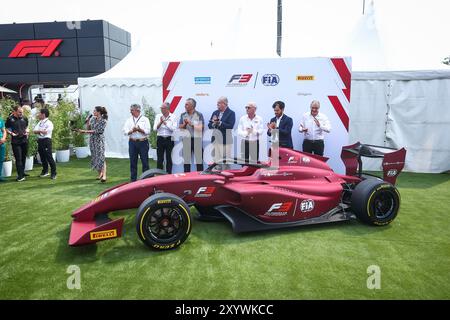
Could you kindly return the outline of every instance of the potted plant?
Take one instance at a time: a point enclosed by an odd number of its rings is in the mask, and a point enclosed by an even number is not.
[[[2,168],[0,168],[2,170],[1,175],[3,177],[10,177],[12,174],[12,170],[13,164],[12,157],[13,159],[11,144],[9,138],[5,144],[6,149],[5,152],[5,157]]]
[[[70,124],[70,120],[73,116],[76,109],[75,105],[71,102],[61,98],[55,108],[52,108],[51,118],[54,125],[53,135],[52,133],[53,146],[56,151],[56,160],[59,162],[68,162],[70,158],[70,145],[73,139]]]
[[[73,130],[73,143],[76,157],[79,159],[88,157],[90,153],[89,147],[87,145],[86,135],[80,133]],[[87,111],[83,113],[79,112],[75,114],[71,121],[71,129],[84,129],[84,122],[87,117],[89,113]]]
[[[5,157],[2,168],[0,168],[1,176],[8,177],[12,175],[13,159],[10,137],[8,135],[8,139],[5,144]],[[13,100],[8,98],[0,98],[0,117],[6,122],[7,117],[9,116],[11,112],[13,107],[17,103]]]
[[[34,157],[37,155],[38,151],[38,146],[37,139],[38,139],[36,135],[32,133],[33,130],[38,121],[37,120],[37,119],[32,117],[30,112],[26,110],[25,115],[28,119],[29,123],[29,127],[30,133],[28,139],[28,148],[26,160],[25,165],[25,171],[30,171],[33,169],[34,161]]]
[[[155,160],[157,159],[157,154],[156,150],[157,146],[157,132],[153,130],[152,129],[149,138],[150,149],[149,152],[149,157],[150,157]],[[148,118],[150,123],[150,127],[153,128],[154,120],[155,122],[156,113],[152,107],[144,104],[144,115]]]

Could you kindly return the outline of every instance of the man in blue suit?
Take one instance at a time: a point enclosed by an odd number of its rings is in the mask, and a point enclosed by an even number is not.
[[[284,114],[285,105],[283,101],[275,101],[272,107],[274,110],[275,117],[271,119],[270,123],[267,124],[268,128],[267,135],[271,137],[272,144],[279,143],[279,147],[291,148],[292,150],[293,146],[291,132],[293,125],[293,119]]]
[[[217,110],[213,112],[209,121],[208,126],[211,129],[213,129],[212,140],[214,147],[214,160],[217,161],[224,158],[230,158],[233,141],[232,131],[234,127],[235,123],[235,112],[231,110],[228,106],[228,99],[222,96],[218,99],[217,104]],[[221,167],[224,169],[228,169],[230,165],[226,165]]]

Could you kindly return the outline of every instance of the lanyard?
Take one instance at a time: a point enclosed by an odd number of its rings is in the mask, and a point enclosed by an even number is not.
[[[141,118],[142,116],[143,115],[139,116],[139,117],[135,122],[134,117],[132,117],[134,124],[135,127]]]
[[[43,128],[46,123],[48,120],[48,119],[43,120],[45,121],[40,121],[39,126],[41,128]]]

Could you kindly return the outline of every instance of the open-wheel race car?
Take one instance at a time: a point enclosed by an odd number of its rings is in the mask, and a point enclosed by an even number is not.
[[[341,157],[346,168],[346,175],[336,173],[326,164],[327,158],[284,148],[274,149],[269,152],[269,161],[264,163],[248,163],[235,159],[224,159],[220,164],[214,163],[202,172],[166,174],[161,170],[152,169],[143,173],[138,181],[119,185],[105,191],[92,201],[73,212],[69,244],[74,246],[90,244],[122,236],[123,218],[112,220],[108,217],[108,212],[136,208],[136,231],[142,242],[153,249],[164,250],[180,246],[189,236],[192,226],[190,209],[193,205],[198,212],[198,219],[208,220],[227,219],[237,233],[340,221],[357,218],[366,223],[377,226],[387,225],[396,218],[400,204],[400,195],[394,183],[404,166],[406,151],[403,147],[399,150],[383,147],[357,143],[342,147]],[[365,174],[362,170],[362,157],[382,158],[383,178]],[[240,169],[228,170],[218,170],[219,165],[230,162],[243,165]]]

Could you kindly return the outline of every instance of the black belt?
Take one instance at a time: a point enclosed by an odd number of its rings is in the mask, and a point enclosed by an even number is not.
[[[149,140],[146,138],[136,139],[130,138],[129,140],[135,142],[141,142]]]
[[[172,136],[157,136],[158,138],[162,138],[167,139],[168,138],[172,138]]]
[[[305,140],[313,142],[318,142],[323,141],[321,142],[325,141],[323,139],[313,140],[309,139],[305,139]]]

